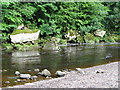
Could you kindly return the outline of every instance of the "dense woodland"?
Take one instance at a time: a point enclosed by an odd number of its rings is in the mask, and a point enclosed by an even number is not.
[[[59,38],[64,39],[64,35],[67,30],[74,30],[79,31],[80,34],[83,35],[94,32],[97,29],[101,29],[107,31],[107,35],[114,34],[120,34],[120,2],[0,2],[0,3],[2,6],[2,13],[1,11],[2,19],[2,23],[0,23],[0,29],[2,33],[2,36],[0,37],[3,43],[10,42],[10,40],[9,36],[18,26],[19,25],[23,24],[27,27],[31,29],[38,29],[42,32],[40,32],[40,37],[47,39],[53,37],[53,36]]]

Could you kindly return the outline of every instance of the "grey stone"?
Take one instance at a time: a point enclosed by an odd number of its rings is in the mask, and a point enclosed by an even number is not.
[[[77,71],[82,74],[86,74],[85,73],[81,68],[76,68]]]
[[[4,69],[3,71],[5,72],[8,71]]]
[[[93,33],[97,36],[102,37],[106,34],[106,31],[98,29],[99,30],[97,30]]]
[[[56,71],[56,73],[55,74],[60,77],[64,76],[66,73],[61,71]]]
[[[20,72],[19,71],[15,71],[15,75],[20,75]]]
[[[19,79],[17,79],[17,82],[21,82],[21,80]]]
[[[4,82],[7,84],[8,84],[11,82],[9,81]]]
[[[37,79],[37,76],[31,76],[31,78],[32,80]]]
[[[50,70],[49,72],[47,69],[45,69],[42,71],[42,75],[48,77],[46,76],[51,76]]]
[[[34,69],[35,72],[39,72],[41,70],[37,69]]]
[[[31,75],[29,74],[20,74],[20,78],[23,79],[30,79],[31,77]]]

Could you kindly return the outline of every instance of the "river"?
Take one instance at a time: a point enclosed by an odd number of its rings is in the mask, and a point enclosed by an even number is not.
[[[119,61],[120,59],[119,54],[118,56],[120,49],[120,43],[103,43],[99,44],[84,44],[82,45],[72,44],[65,46],[67,45],[60,45],[61,50],[59,51],[45,51],[41,50],[31,51],[17,51],[17,50],[9,52],[2,52],[2,71],[3,69],[2,78],[2,86],[4,87],[9,86],[26,83],[27,82],[34,82],[31,80],[29,80],[25,82],[15,82],[16,79],[12,77],[15,77],[14,73],[16,72],[14,71],[19,71],[22,73],[29,73],[33,75],[37,75],[37,73],[33,71],[35,70],[33,69],[39,68],[41,72],[43,69],[47,69],[52,73],[52,77],[56,76],[54,74],[57,70],[70,69],[74,70],[74,69],[78,67],[81,68],[86,68],[94,66],[108,63],[113,62]],[[42,77],[38,76],[40,77],[36,80],[42,80],[46,78]],[[9,84],[4,83],[7,81],[11,81],[10,82]]]

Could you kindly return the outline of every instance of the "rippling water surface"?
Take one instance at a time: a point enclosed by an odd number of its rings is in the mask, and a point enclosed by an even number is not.
[[[28,73],[33,74],[33,75],[37,73],[32,72],[35,70],[33,69],[39,68],[41,71],[46,68],[51,72],[54,77],[54,73],[58,70],[69,69],[75,69],[76,67],[85,68],[89,67],[103,64],[111,62],[119,61],[120,59],[119,55],[118,57],[118,53],[120,50],[120,44],[118,43],[105,43],[103,44],[88,44],[80,45],[72,44],[67,46],[65,45],[60,45],[61,49],[60,51],[14,51],[7,53],[9,52],[2,52],[2,69],[4,70],[8,70],[3,72],[3,86],[6,86],[20,84],[22,83],[14,83],[15,80],[14,79],[10,80],[9,77],[14,77],[14,72],[17,70],[21,72],[22,73]],[[5,84],[4,82],[9,80],[10,82],[11,80],[10,84]],[[28,70],[31,70],[31,72],[28,72]],[[43,78],[38,78],[41,79],[45,79]]]

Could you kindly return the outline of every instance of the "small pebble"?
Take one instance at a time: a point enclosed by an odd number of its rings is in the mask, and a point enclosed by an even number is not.
[[[19,79],[17,79],[17,82],[21,82],[21,80]]]
[[[31,76],[32,81],[33,79],[37,79],[37,76]]]
[[[50,78],[48,76],[45,78]]]
[[[1,70],[0,70],[1,73],[3,71]]]
[[[4,82],[7,84],[8,84],[11,82],[9,81]]]
[[[25,82],[28,80],[24,79],[21,81]]]
[[[39,72],[41,70],[37,69],[34,69],[35,72]]]
[[[16,83],[17,83],[17,81],[13,81]]]
[[[20,75],[20,72],[19,71],[15,71],[15,75]]]
[[[31,72],[33,70],[28,70],[26,71]]]

